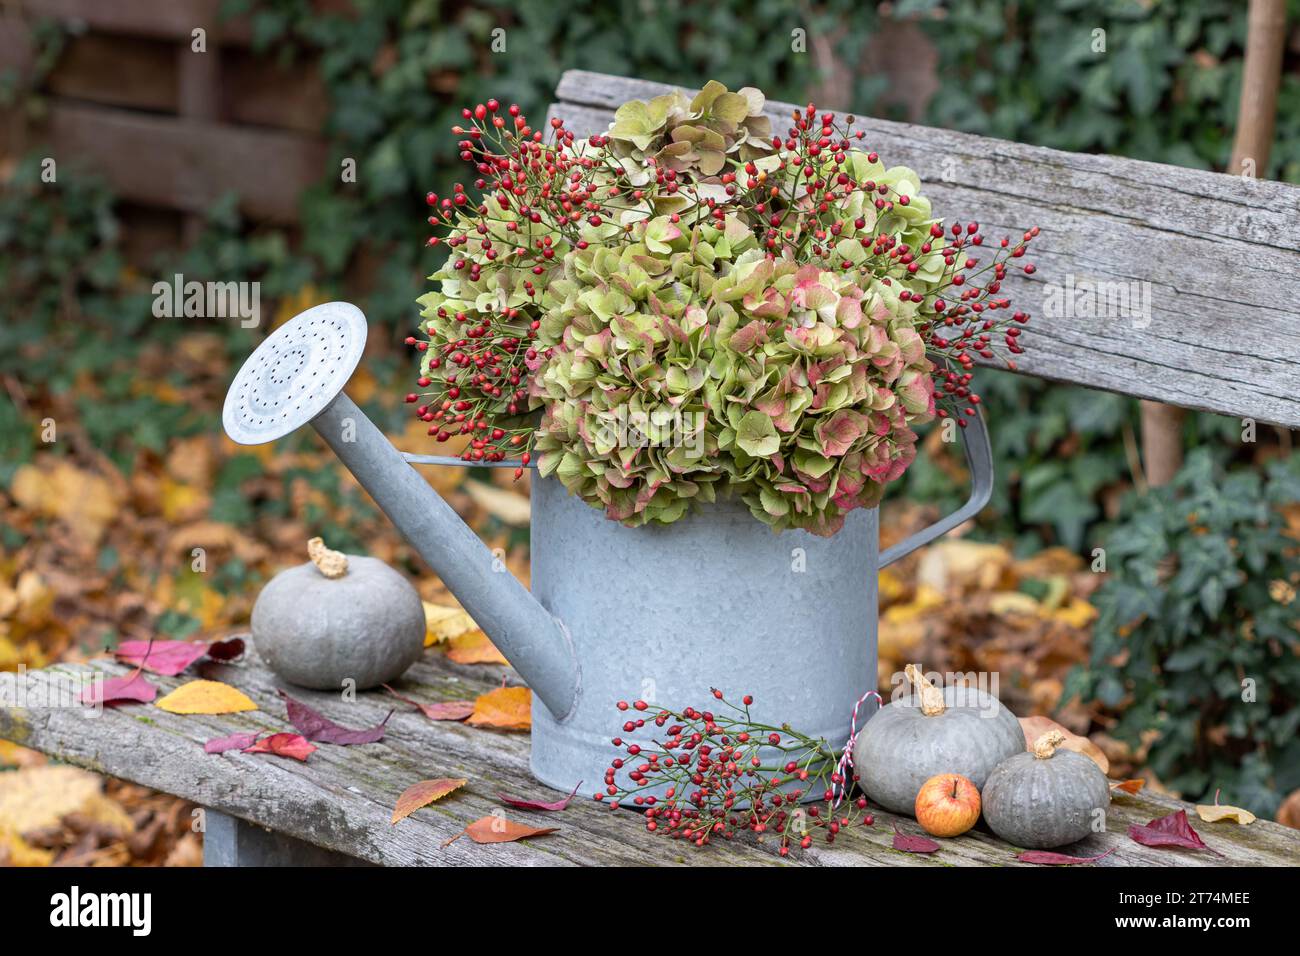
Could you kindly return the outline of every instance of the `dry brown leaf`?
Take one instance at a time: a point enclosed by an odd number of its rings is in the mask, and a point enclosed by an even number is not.
[[[128,834],[134,829],[131,819],[117,802],[102,793],[102,777],[75,767],[42,765],[28,767],[0,774],[0,830],[6,829],[20,836],[57,825],[65,815],[77,813],[106,827]]]
[[[443,843],[444,848],[467,834],[476,843],[487,844],[511,842],[556,832],[558,828],[553,827],[535,828],[508,820],[501,816],[494,815],[481,818],[468,825],[464,831]]]
[[[476,699],[474,712],[467,718],[466,722],[474,725],[506,730],[528,730],[531,726],[531,691],[525,687],[503,687],[480,696]]]
[[[466,784],[467,778],[438,778],[419,782],[406,789],[397,799],[391,822],[395,824],[417,810],[448,795]]]
[[[1294,829],[1300,829],[1300,789],[1291,792],[1281,805],[1276,816],[1277,822]]]
[[[1196,805],[1196,810],[1199,816],[1203,821],[1213,823],[1225,820],[1230,820],[1240,825],[1248,825],[1257,819],[1255,815],[1249,811],[1238,807],[1218,803],[1219,794],[1216,792],[1214,805]]]
[[[507,524],[521,527],[528,526],[530,519],[530,503],[528,498],[515,492],[482,482],[470,480],[464,483],[463,488],[476,503],[490,514]]]
[[[1109,772],[1109,761],[1104,753],[1098,747],[1085,737],[1074,734],[1058,723],[1045,716],[1034,716],[1019,719],[1025,737],[1027,749],[1044,733],[1053,730],[1059,731],[1066,737],[1062,747],[1082,754],[1093,760],[1101,769],[1104,774]]]
[[[50,464],[41,466],[29,464],[17,468],[9,492],[22,508],[42,516],[57,519],[84,544],[95,545],[99,543],[108,525],[117,518],[122,502],[120,489],[98,474],[78,468],[66,460],[60,459]]]
[[[225,683],[208,680],[195,680],[182,685],[155,703],[162,710],[177,714],[224,714],[255,710],[258,706],[241,691]]]
[[[495,664],[508,664],[508,662],[483,631],[476,629],[449,639],[447,654],[448,659],[457,663],[466,664],[488,663]]]

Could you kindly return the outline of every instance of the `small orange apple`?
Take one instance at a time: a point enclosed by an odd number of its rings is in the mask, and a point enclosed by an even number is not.
[[[916,819],[927,832],[938,837],[955,837],[969,830],[979,818],[981,810],[980,793],[971,780],[958,774],[940,774],[928,779],[919,790],[914,806]]]

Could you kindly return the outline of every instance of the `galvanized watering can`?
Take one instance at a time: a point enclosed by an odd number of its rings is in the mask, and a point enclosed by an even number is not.
[[[534,690],[531,767],[539,781],[566,792],[582,780],[595,789],[609,763],[622,720],[614,706],[618,700],[641,698],[673,708],[708,705],[712,686],[755,697],[755,720],[791,726],[838,747],[847,739],[853,703],[876,685],[877,571],[968,519],[988,502],[992,488],[992,459],[983,420],[974,415],[965,431],[965,452],[974,488],[961,509],[880,554],[877,509],[859,509],[830,539],[795,530],[776,534],[737,501],[722,500],[671,525],[627,529],[566,491],[557,480],[533,478],[532,486],[530,594],[411,465],[465,465],[459,458],[402,454],[342,391],[362,355],[366,334],[365,316],[350,303],[332,302],[307,310],[273,332],[245,362],[226,396],[222,424],[233,441],[248,445],[272,441],[310,423]]]

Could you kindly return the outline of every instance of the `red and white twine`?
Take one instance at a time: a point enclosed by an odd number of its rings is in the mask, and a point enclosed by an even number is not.
[[[836,774],[840,779],[840,783],[832,782],[832,792],[834,796],[832,810],[836,809],[851,788],[851,772],[853,765],[852,755],[858,731],[858,716],[861,705],[870,698],[874,697],[878,705],[884,705],[880,694],[873,690],[860,697],[853,707],[850,730],[850,734],[845,744],[843,752],[836,766]]]

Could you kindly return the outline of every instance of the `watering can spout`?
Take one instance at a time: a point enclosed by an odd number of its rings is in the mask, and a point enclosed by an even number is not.
[[[540,604],[342,390],[361,357],[366,335],[365,317],[355,306],[335,301],[307,310],[274,331],[245,362],[226,396],[222,423],[228,435],[239,444],[257,444],[272,441],[310,423],[521,675],[558,721],[569,714],[577,697],[578,673],[571,641],[565,627]]]

